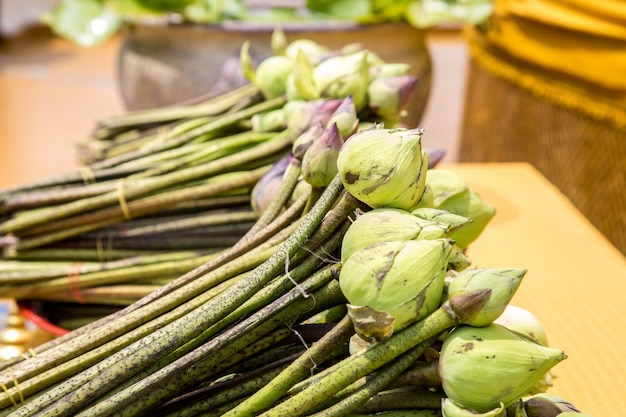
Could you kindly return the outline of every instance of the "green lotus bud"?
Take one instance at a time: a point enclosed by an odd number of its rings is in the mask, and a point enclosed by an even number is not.
[[[411,210],[411,214],[425,220],[429,220],[434,222],[448,225],[448,233],[453,232],[472,221],[469,218],[451,213],[446,210],[437,209],[430,207],[422,207]]]
[[[526,271],[523,269],[499,268],[479,268],[477,269],[469,269],[459,272],[451,281],[448,285],[448,293],[452,294],[456,291],[463,290],[470,290],[488,288],[492,291],[490,299],[483,308],[480,314],[475,317],[471,323],[465,323],[475,326],[484,326],[493,322],[497,317],[501,315],[517,290]]]
[[[503,312],[494,322],[494,323],[502,325],[512,330],[523,334],[541,344],[549,347],[547,333],[545,328],[539,319],[530,311],[521,307],[513,305],[508,305]]]
[[[517,333],[497,324],[491,324],[483,327],[475,327],[463,325],[457,327],[449,333],[442,344],[439,360],[439,370],[442,382],[442,387],[447,397],[464,407],[484,412],[497,408],[502,402],[506,408],[512,406],[549,370],[567,357],[562,350],[543,346]]]
[[[288,42],[286,36],[284,32],[281,28],[277,27],[273,31],[271,36],[270,43],[271,48],[275,55],[286,55],[286,49],[288,46]]]
[[[253,131],[260,132],[264,132],[283,131],[287,126],[287,120],[284,109],[281,108],[265,112],[254,114],[251,118],[251,126]]]
[[[411,211],[420,208],[432,208],[434,205],[434,194],[431,189],[427,184],[424,188],[422,195],[418,201],[412,207],[409,211]]]
[[[302,178],[314,187],[322,188],[327,187],[337,174],[337,159],[339,150],[343,144],[343,140],[335,123],[328,128],[317,138],[312,143],[305,153],[302,162]]]
[[[267,99],[278,97],[286,92],[287,79],[294,69],[294,62],[290,59],[286,57],[278,55],[273,55],[263,60],[257,67],[254,83],[260,89],[263,96]]]
[[[385,241],[401,241],[416,240],[427,238],[431,240],[445,237],[447,230],[446,225],[436,223],[421,219],[403,210],[397,209],[382,208],[368,211],[358,216],[352,223],[344,235],[341,250],[341,259],[343,263],[355,252],[367,246]]]
[[[306,56],[311,64],[315,66],[331,54],[330,50],[314,41],[309,39],[296,39],[287,45],[284,55],[295,61],[300,52]]]
[[[465,181],[457,174],[450,171],[438,169],[433,169],[428,172],[426,182],[435,195],[433,207],[450,211],[450,212],[470,218],[473,221],[459,230],[451,236],[463,250],[480,235],[495,214],[495,209],[470,188]]]
[[[316,86],[316,82],[314,78],[314,70],[312,65],[303,51],[299,49],[295,62],[292,73],[296,88],[299,96],[307,100],[314,100],[318,99],[322,96]]]
[[[370,78],[373,80],[378,78],[393,77],[398,76],[405,75],[409,74],[410,70],[410,65],[406,63],[383,63],[383,64],[371,66],[370,69]]]
[[[373,208],[387,207],[407,210],[415,205],[422,195],[425,186],[427,166],[427,157],[421,148],[422,129],[386,129],[379,128],[358,132],[347,139],[339,154],[337,165],[342,182],[347,191],[356,198]]]
[[[448,266],[448,270],[452,270],[458,272],[466,270],[471,264],[471,261],[455,243],[454,245],[449,259]]]
[[[523,399],[523,406],[528,417],[551,417],[562,416],[562,413],[568,412],[581,413],[577,408],[566,400],[553,394],[541,393]],[[580,416],[580,414],[575,415]]]
[[[366,106],[367,88],[369,84],[369,70],[370,64],[368,60],[370,52],[366,50],[362,50],[354,53],[333,57],[319,63],[313,70],[313,76],[314,82],[320,97],[342,99],[351,95],[358,112]]]
[[[342,291],[349,303],[354,306],[365,306],[388,313],[395,318],[394,331],[402,329],[428,315],[438,307],[443,293],[446,266],[452,245],[446,238],[437,240],[399,241],[383,242],[371,245],[359,250],[348,257],[341,270],[339,280]]]
[[[442,401],[442,405],[441,409],[442,413],[442,417],[507,417],[506,409],[502,403],[494,409],[487,411],[483,413],[477,412],[475,410],[469,409],[458,404],[452,400],[448,398],[444,398]]]
[[[343,139],[346,139],[357,131],[359,123],[356,110],[352,96],[347,96],[341,103],[332,115],[328,121],[326,127],[328,127],[333,124],[336,124],[340,134]]]
[[[378,78],[372,81],[369,85],[367,90],[368,98],[368,105],[371,110],[383,120],[388,127],[393,127],[404,117],[406,108],[415,90],[417,83],[417,78],[410,75],[403,75],[401,76]]]

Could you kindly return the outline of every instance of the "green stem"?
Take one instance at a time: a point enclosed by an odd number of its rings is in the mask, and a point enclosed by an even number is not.
[[[224,414],[224,417],[240,417],[255,416],[259,412],[268,408],[287,392],[294,384],[309,375],[316,364],[321,362],[336,349],[342,344],[345,343],[354,332],[352,323],[347,314],[338,324],[321,339],[307,350],[307,354],[301,356],[290,364],[287,368],[255,393],[231,410]]]
[[[344,394],[340,400],[327,408],[312,415],[314,417],[338,417],[343,416],[353,411],[387,386],[422,355],[432,344],[436,338],[432,337],[420,343],[403,354],[372,376],[360,387],[346,395]]]
[[[123,115],[110,117],[99,122],[99,128],[115,129],[132,127],[138,125],[145,124],[160,123],[177,119],[190,118],[210,115],[215,116],[221,114],[242,100],[258,93],[258,88],[252,84],[248,84],[237,88],[201,103],[193,105],[183,106],[173,106],[156,109],[142,110],[127,113]],[[98,137],[98,129],[94,134]]]
[[[285,134],[279,134],[275,139],[246,150],[199,166],[192,167],[158,177],[151,178],[138,184],[131,181],[116,191],[111,192],[69,203],[48,209],[38,211],[11,219],[0,225],[0,233],[14,232],[62,218],[108,206],[116,206],[117,212],[124,214],[120,206],[120,194],[123,190],[124,199],[130,202],[138,197],[155,191],[162,188],[171,187],[175,185],[211,176],[229,170],[235,169],[242,164],[285,149],[290,143]]]
[[[290,296],[301,300],[290,308],[285,309],[260,323],[260,319],[267,316],[268,312],[276,307],[271,306],[258,312],[252,320],[246,320],[247,323],[233,327],[222,337],[212,339],[207,343],[179,360],[163,368],[144,379],[127,392],[123,392],[119,395],[109,396],[101,403],[101,407],[88,408],[77,416],[88,416],[92,417],[116,415],[121,416],[134,416],[145,412],[172,398],[177,393],[192,386],[198,377],[212,372],[215,366],[219,366],[224,357],[235,353],[260,336],[277,327],[282,326],[305,312],[310,312],[314,309],[318,311],[338,304],[345,300],[336,281],[332,281],[328,284],[304,298],[299,291],[293,291]],[[235,336],[233,344],[227,344],[228,338]]]
[[[328,400],[352,383],[383,366],[410,349],[458,323],[458,317],[448,302],[444,302],[441,307],[423,319],[400,332],[395,334],[388,340],[370,345],[367,349],[349,357],[330,368],[324,373],[306,380],[301,384],[304,388],[288,399],[262,414],[263,417],[274,417],[287,415],[295,417],[303,415],[321,403]]]
[[[67,399],[62,401],[63,408],[55,411],[55,415],[70,413],[80,408],[86,403],[120,383],[120,374],[126,379],[146,368],[164,356],[198,335],[205,329],[216,323],[261,288],[281,271],[287,258],[296,253],[317,227],[343,190],[341,182],[337,176],[299,226],[273,255],[246,279],[231,286],[212,299],[184,317],[164,326],[93,366],[90,372],[79,374],[57,387],[61,391],[68,385],[75,387]],[[39,408],[35,400],[24,413]],[[94,374],[99,376],[94,379]]]

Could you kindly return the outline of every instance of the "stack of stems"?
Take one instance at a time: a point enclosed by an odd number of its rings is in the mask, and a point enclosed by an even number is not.
[[[291,142],[286,131],[260,132],[251,130],[250,118],[255,115],[282,107],[285,103],[284,96],[265,101],[256,86],[246,85],[222,95],[191,104],[133,112],[101,120],[88,141],[81,144],[80,153],[83,165],[73,172],[41,179],[21,186],[0,190],[0,248],[4,252],[0,261],[0,295],[26,301],[39,300],[51,304],[62,302],[76,306],[75,315],[80,314],[82,304],[102,304],[124,306],[136,301],[156,288],[205,263],[237,243],[256,222],[259,214],[252,210],[250,198],[253,187],[275,162],[290,150]]]

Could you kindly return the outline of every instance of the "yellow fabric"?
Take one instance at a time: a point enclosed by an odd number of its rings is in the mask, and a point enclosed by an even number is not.
[[[626,129],[626,0],[495,0],[493,17],[481,28],[469,28],[466,32],[472,58],[476,64],[495,76],[502,78],[552,103],[571,109],[599,120],[610,122],[619,129]]]
[[[564,73],[599,85],[605,88],[626,93],[626,1],[619,0],[495,0],[491,27],[484,33],[488,42],[513,56],[547,69]]]

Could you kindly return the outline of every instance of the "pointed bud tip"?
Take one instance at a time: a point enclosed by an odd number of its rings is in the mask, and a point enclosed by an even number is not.
[[[476,290],[464,290],[456,291],[449,296],[449,302],[460,323],[469,324],[473,318],[479,314],[482,309],[487,303],[491,295],[491,289],[478,289]]]

